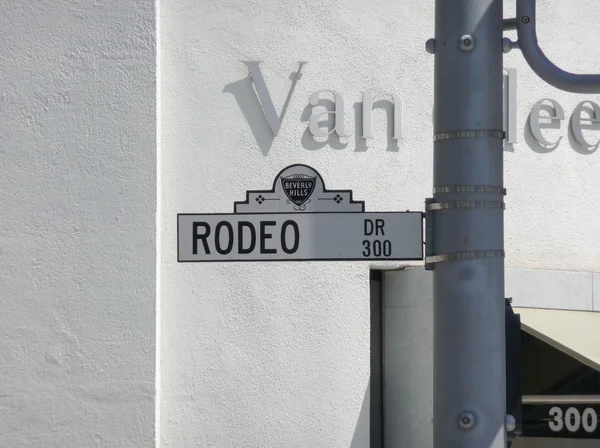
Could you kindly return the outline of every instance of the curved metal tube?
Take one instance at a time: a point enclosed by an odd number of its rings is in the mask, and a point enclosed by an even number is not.
[[[578,74],[569,73],[559,68],[549,60],[538,45],[536,30],[536,0],[517,0],[517,28],[519,47],[522,52],[525,59],[534,72],[541,78],[549,84],[561,90],[574,93],[600,93],[600,75]]]

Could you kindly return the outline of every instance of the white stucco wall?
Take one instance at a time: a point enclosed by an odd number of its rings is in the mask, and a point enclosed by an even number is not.
[[[414,171],[413,163],[430,175],[429,154],[417,147],[427,147],[430,107],[420,107],[421,98],[406,95],[414,85],[429,85],[433,78],[411,68],[430,64],[422,44],[405,45],[406,52],[392,53],[387,43],[433,29],[427,22],[400,25],[391,12],[399,8],[407,15],[411,8],[431,21],[433,11],[417,3],[405,6],[383,3],[379,12],[364,2],[299,4],[295,2],[222,2],[208,6],[186,1],[161,5],[162,49],[162,183],[161,335],[161,438],[164,447],[231,446],[274,447],[365,447],[359,417],[368,411],[369,357],[369,269],[365,263],[314,263],[176,264],[176,213],[233,212],[233,201],[244,199],[246,189],[270,188],[277,172],[290,163],[307,163],[321,172],[328,188],[354,188],[356,199],[366,200],[367,210],[383,210],[396,207],[420,209],[430,182],[420,182],[421,170]],[[318,148],[305,134],[308,97],[316,90],[335,87],[346,99],[348,131],[355,127],[353,104],[359,101],[363,89],[369,87],[399,92],[407,102],[406,110],[419,111],[406,124],[405,133],[415,137],[415,147],[403,141],[396,152],[380,147],[357,153],[353,136],[346,149]],[[303,59],[308,61],[295,91],[279,135],[270,143],[268,128],[253,94],[242,60],[264,59],[263,71],[279,112],[290,87],[289,76]],[[358,179],[386,179],[387,188]],[[365,23],[369,32],[360,31],[360,21]],[[431,94],[424,93],[425,104],[431,101]],[[385,137],[382,122],[376,128]]]
[[[244,200],[247,189],[269,189],[278,171],[292,163],[306,163],[321,172],[328,188],[353,189],[355,198],[366,201],[367,211],[423,210],[424,198],[431,195],[432,157],[433,58],[425,52],[425,41],[433,35],[433,2],[357,1],[298,2],[287,0],[254,2],[226,1],[212,3],[183,0],[161,3],[161,191],[160,385],[162,446],[346,447],[352,445],[369,381],[368,263],[281,263],[177,264],[176,213],[232,213],[234,201]],[[600,271],[600,217],[593,204],[598,201],[600,153],[580,154],[566,135],[556,149],[542,155],[531,141],[526,120],[534,103],[550,96],[563,106],[568,120],[575,106],[585,98],[600,102],[600,96],[564,94],[546,85],[527,68],[518,50],[506,55],[506,66],[518,69],[518,142],[506,151],[506,220],[507,268],[537,270]],[[600,71],[600,50],[593,45],[600,17],[592,2],[549,0],[539,10],[539,39],[546,53],[571,71]],[[363,140],[355,136],[357,119],[354,108],[365,90],[396,92],[404,102],[403,139],[388,151],[384,113],[374,111],[373,140],[365,151]],[[328,145],[319,145],[307,131],[310,94],[322,89],[336,89],[346,103],[345,126],[351,137],[339,143],[333,136]],[[273,139],[242,61],[262,60],[261,68],[279,114],[300,61],[306,61],[279,134]],[[506,17],[514,16],[514,2],[506,1]]]
[[[0,1],[0,170],[0,268],[0,339],[0,447],[153,447],[155,430],[162,446],[363,447],[368,436],[369,380],[369,288],[367,263],[315,263],[177,264],[176,259],[176,213],[230,212],[248,189],[269,189],[277,172],[291,163],[305,163],[319,170],[329,188],[352,189],[369,211],[422,210],[424,198],[431,195],[431,126],[433,58],[424,51],[424,42],[433,35],[433,2],[291,1],[160,2],[160,91],[155,91],[156,62],[155,2],[90,1]],[[598,152],[579,149],[566,129],[575,106],[586,98],[600,103],[600,95],[569,95],[547,86],[530,72],[517,50],[505,56],[506,66],[518,69],[518,143],[506,150],[507,289],[539,306],[600,310],[594,280],[600,270],[599,216],[594,205],[599,200]],[[539,10],[539,37],[545,52],[568,71],[600,72],[600,50],[594,44],[600,18],[593,2],[549,0]],[[345,126],[352,136],[343,141],[315,142],[306,130],[310,118],[309,95],[320,89],[336,89],[346,102]],[[403,138],[397,145],[387,140],[385,113],[374,111],[373,142],[356,137],[360,116],[354,110],[366,90],[397,93],[404,101]],[[279,113],[300,60],[306,62],[278,136],[273,138],[254,94],[243,60],[263,60],[262,69]],[[532,142],[526,122],[533,103],[549,96],[565,108],[564,137],[555,150],[545,153]],[[157,103],[162,139],[156,139]],[[506,1],[507,18],[514,13],[514,2]]]
[[[155,92],[155,12],[154,1],[86,0],[35,1],[4,0],[0,2],[0,242],[0,444],[4,448],[123,448],[154,447],[155,259],[156,159]]]

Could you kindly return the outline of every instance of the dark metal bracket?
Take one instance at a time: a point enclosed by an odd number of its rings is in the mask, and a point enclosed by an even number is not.
[[[514,48],[520,49],[526,61],[533,71],[543,80],[557,89],[573,93],[600,93],[600,74],[574,74],[561,69],[550,61],[539,46],[536,31],[536,0],[517,0],[516,18],[504,19],[503,24],[504,31],[517,29],[518,42],[513,42],[505,37],[502,42],[503,50],[507,52]]]

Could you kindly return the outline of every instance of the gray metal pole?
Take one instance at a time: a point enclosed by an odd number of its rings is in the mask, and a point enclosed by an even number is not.
[[[502,44],[503,22],[503,0],[436,0],[435,8],[434,202],[427,207],[434,211],[433,246],[434,303],[434,448],[506,448],[505,417],[504,269],[503,202],[503,57]]]

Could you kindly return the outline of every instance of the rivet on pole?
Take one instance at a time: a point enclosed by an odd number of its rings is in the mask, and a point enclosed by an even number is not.
[[[468,430],[472,429],[475,424],[475,418],[473,414],[469,412],[463,412],[459,417],[458,423],[461,428],[467,430]]]
[[[474,47],[474,40],[472,36],[470,35],[463,35],[460,39],[460,46],[461,50],[466,51],[472,51]]]

